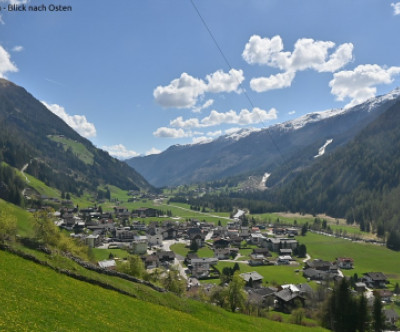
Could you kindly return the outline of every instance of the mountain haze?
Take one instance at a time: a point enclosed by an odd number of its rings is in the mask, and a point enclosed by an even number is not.
[[[160,154],[129,159],[127,163],[136,169],[154,186],[171,186],[206,181],[210,181],[243,174],[250,175],[260,175],[266,173],[272,173],[266,186],[272,186],[286,178],[293,173],[311,164],[318,158],[313,158],[319,153],[319,149],[325,145],[324,153],[329,153],[348,142],[362,129],[384,112],[400,98],[400,90],[398,89],[387,95],[374,98],[364,103],[351,108],[311,113],[297,119],[260,130],[254,130],[244,129],[238,133],[222,136],[211,142],[203,144],[179,145],[172,146]]]
[[[117,186],[123,189],[143,189],[148,190],[152,189],[145,179],[132,168],[112,157],[106,152],[96,148],[91,142],[83,138],[24,89],[4,79],[0,79],[0,159],[12,166],[20,169],[25,166],[27,172],[43,181],[48,185],[66,192],[77,193],[83,189],[96,190],[99,184],[109,184]]]

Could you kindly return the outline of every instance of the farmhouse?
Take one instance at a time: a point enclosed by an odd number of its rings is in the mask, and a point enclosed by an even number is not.
[[[240,276],[246,283],[246,286],[256,288],[260,287],[262,283],[263,276],[258,273],[259,272],[253,271],[251,272],[245,273],[241,273]]]
[[[366,283],[368,287],[373,288],[385,288],[387,283],[388,283],[387,278],[382,272],[370,272],[368,273],[364,273],[363,277],[362,278],[362,282]]]

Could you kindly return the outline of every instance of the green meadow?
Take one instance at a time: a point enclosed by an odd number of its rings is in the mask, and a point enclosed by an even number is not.
[[[168,331],[242,331],[246,330],[259,331],[309,331],[309,328],[270,321],[265,319],[230,313],[216,307],[190,300],[186,300],[175,297],[175,301],[183,301],[185,305],[182,310],[173,309],[166,306],[141,300],[64,276],[44,267],[0,250],[0,289],[2,296],[2,304],[0,308],[0,330],[13,331]],[[313,328],[313,331],[324,331],[320,328]],[[158,294],[161,298],[164,294]]]

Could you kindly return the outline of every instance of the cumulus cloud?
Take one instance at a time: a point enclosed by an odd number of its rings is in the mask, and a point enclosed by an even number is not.
[[[237,127],[231,127],[233,128],[226,129],[225,132],[226,135],[230,135],[235,133],[241,130],[243,128]]]
[[[18,45],[18,46],[13,47],[12,51],[15,52],[19,52],[23,51],[23,46]]]
[[[213,105],[214,101],[213,99],[208,99],[210,100],[207,100],[204,104],[194,108],[191,110],[195,113],[200,113],[202,110],[207,108]]]
[[[5,74],[9,72],[16,72],[19,70],[18,69],[15,64],[11,61],[9,53],[0,45],[0,78],[4,78],[6,77]]]
[[[203,144],[208,143],[214,140],[213,139],[212,137],[202,136],[198,136],[200,137],[193,137],[192,142],[192,144]]]
[[[150,155],[157,154],[161,153],[162,151],[154,147],[153,147],[145,153],[146,156]]]
[[[331,41],[318,41],[308,38],[303,38],[296,41],[293,52],[285,52],[283,42],[280,36],[275,36],[271,38],[262,38],[257,35],[252,35],[245,47],[242,56],[247,63],[252,64],[266,65],[273,68],[277,68],[285,72],[265,77],[253,78],[250,83],[251,88],[258,92],[262,92],[274,89],[289,87],[293,80],[297,71],[303,71],[308,69],[312,69],[318,72],[334,72],[341,68],[352,60],[353,44],[349,43],[342,44],[329,54],[330,50],[334,49],[335,43]]]
[[[214,137],[222,135],[222,130],[216,130],[218,131],[208,132],[207,131],[207,136]]]
[[[251,89],[257,92],[265,92],[270,90],[283,88],[290,87],[292,82],[295,77],[295,72],[287,72],[281,73],[275,75],[271,75],[268,77],[264,77],[254,78],[250,81],[250,85]]]
[[[394,13],[393,11],[394,15],[400,15],[400,2],[396,2],[398,3],[391,3],[391,6],[393,7]]]
[[[206,76],[206,82],[201,79],[193,77],[186,73],[182,73],[180,77],[173,80],[166,86],[159,86],[153,91],[153,95],[157,103],[166,108],[193,108],[196,112],[196,104],[199,98],[208,92],[212,93],[231,92],[241,93],[240,86],[244,79],[243,71],[241,70],[231,69],[227,74],[220,70]],[[209,100],[203,106],[203,108],[211,105]]]
[[[199,128],[215,126],[223,124],[233,124],[246,125],[259,123],[277,118],[277,113],[276,109],[272,108],[268,111],[255,107],[251,112],[247,109],[242,109],[238,114],[234,109],[224,113],[212,110],[209,115],[201,119],[193,118],[185,120],[180,116],[175,119],[170,121],[170,126],[178,128]]]
[[[102,146],[102,149],[106,151],[112,156],[118,159],[124,160],[125,159],[131,158],[139,155],[138,153],[132,150],[128,150],[123,144],[116,144],[118,145],[106,146]]]
[[[88,122],[84,115],[69,115],[62,106],[55,104],[48,104],[43,101],[42,102],[51,112],[55,114],[65,122],[73,129],[77,132],[82,136],[88,138],[96,136],[96,129],[93,123]]]
[[[352,106],[360,103],[376,95],[376,85],[383,84],[389,84],[393,82],[393,77],[400,74],[400,67],[383,68],[378,65],[365,64],[367,65],[358,65],[353,71],[341,71],[334,74],[334,78],[330,81],[329,85],[331,88],[331,93],[336,96],[337,100],[342,101],[347,98],[351,98],[351,102],[347,106]]]
[[[178,129],[166,127],[160,127],[154,132],[153,133],[154,136],[164,138],[179,138],[190,137],[194,135],[190,132],[186,132],[181,128]]]

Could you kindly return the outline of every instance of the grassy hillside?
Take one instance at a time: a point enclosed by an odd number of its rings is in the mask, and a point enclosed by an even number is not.
[[[33,234],[33,230],[32,215],[28,212],[20,208],[1,199],[0,200],[0,211],[4,211],[8,214],[6,215],[11,215],[15,217],[17,221],[18,234],[21,236],[29,236]]]
[[[108,331],[112,330],[125,331],[239,331],[247,330],[258,331],[310,331],[303,327],[269,321],[264,319],[234,314],[194,301],[187,301],[188,307],[191,312],[178,311],[166,307],[143,301],[79,281],[70,278],[6,252],[0,250],[0,289],[2,296],[2,305],[0,309],[0,330],[13,331]],[[323,331],[319,327],[311,331]]]

